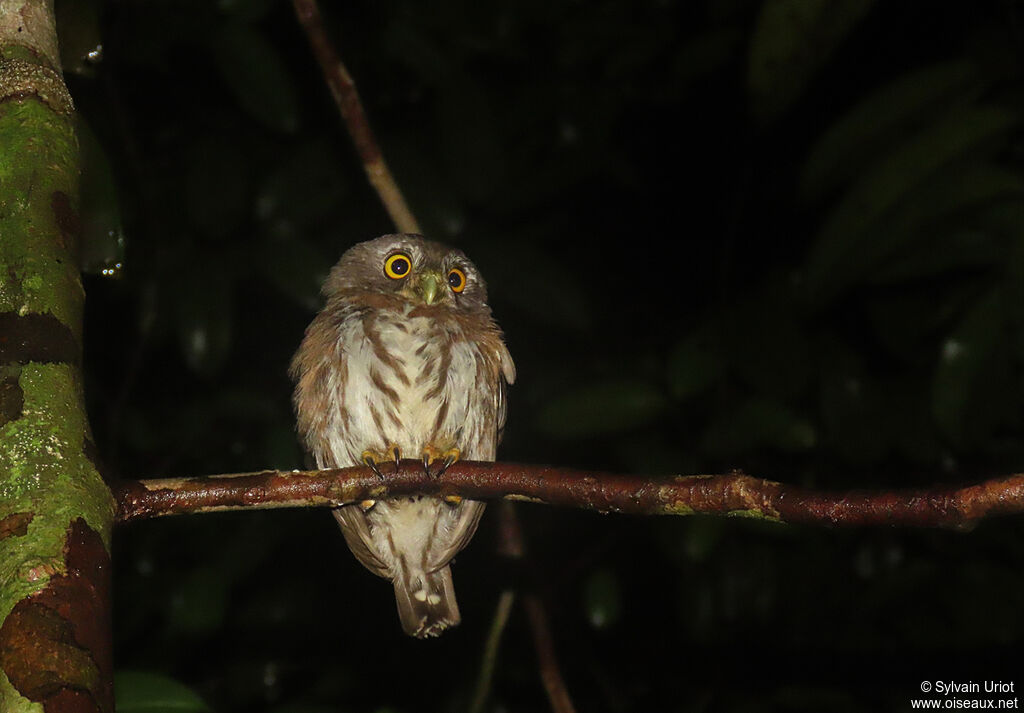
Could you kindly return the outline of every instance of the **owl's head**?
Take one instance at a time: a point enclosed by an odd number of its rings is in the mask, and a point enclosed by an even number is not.
[[[463,311],[474,311],[486,307],[487,300],[486,285],[475,265],[459,250],[428,240],[417,234],[391,234],[358,244],[347,250],[331,271],[324,285],[323,291],[326,297],[346,293],[370,293],[394,296],[416,305],[440,306]]]

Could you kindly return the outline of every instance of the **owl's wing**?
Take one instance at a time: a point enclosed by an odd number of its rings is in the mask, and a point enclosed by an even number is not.
[[[372,537],[366,515],[357,505],[347,505],[331,510],[334,516],[338,522],[349,548],[356,557],[367,569],[381,577],[389,578],[393,575],[390,569],[371,548]]]
[[[428,571],[436,571],[447,565],[458,552],[466,546],[475,533],[485,507],[486,502],[464,500],[457,505],[444,505],[453,509],[449,518],[439,518],[439,526],[450,528],[450,536],[443,538],[434,538],[438,541],[443,541],[445,546],[429,553],[430,560],[426,563]]]
[[[515,365],[507,348],[503,343],[499,343],[498,355],[499,361],[499,368],[498,383],[495,392],[495,406],[497,431],[496,438],[496,443],[500,443],[502,438],[507,416],[507,396],[508,386],[514,383],[516,375]]]

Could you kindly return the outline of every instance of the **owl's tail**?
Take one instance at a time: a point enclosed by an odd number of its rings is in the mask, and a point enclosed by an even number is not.
[[[399,616],[405,633],[418,638],[425,638],[438,636],[448,628],[459,624],[461,619],[455,595],[450,566],[446,566],[432,573],[414,572],[400,572],[393,580]]]

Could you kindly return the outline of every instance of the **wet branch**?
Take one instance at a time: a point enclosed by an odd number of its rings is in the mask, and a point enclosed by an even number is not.
[[[393,474],[385,470],[383,480],[363,466],[321,471],[274,471],[186,478],[125,481],[115,488],[119,523],[174,514],[265,508],[306,507],[333,507],[366,499],[379,499],[415,494],[454,495],[483,500],[503,498],[599,511],[651,515],[714,514],[755,517],[779,522],[837,526],[896,525],[922,527],[966,525],[992,515],[1024,512],[1024,474],[1009,475],[966,486],[871,492],[858,491],[835,493],[810,490],[736,473],[708,476],[631,476],[541,465],[463,461],[455,464],[438,480],[426,475],[419,461],[405,460]]]

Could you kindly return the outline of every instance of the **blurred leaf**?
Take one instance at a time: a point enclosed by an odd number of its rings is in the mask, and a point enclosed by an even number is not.
[[[490,195],[497,193],[496,189],[503,177],[504,169],[501,142],[497,134],[494,100],[485,87],[465,77],[456,76],[448,79],[443,93],[438,97],[436,126],[440,127],[440,156],[449,176],[458,189],[461,197],[469,201],[478,202],[486,201]]]
[[[114,688],[116,704],[118,713],[207,713],[212,710],[189,688],[169,677],[159,674],[134,671],[118,671],[114,677]]]
[[[602,568],[592,573],[585,581],[583,587],[583,603],[588,621],[596,629],[605,629],[614,625],[618,620],[621,613],[622,603],[622,596],[618,579],[614,571],[608,568]]]
[[[851,462],[874,462],[881,458],[886,452],[889,433],[879,425],[887,406],[877,383],[866,374],[860,356],[837,343],[831,346],[821,360],[823,370],[819,394],[822,424],[826,432],[829,443]]]
[[[804,200],[812,200],[830,192],[862,170],[865,163],[891,150],[912,126],[927,123],[942,105],[977,81],[973,64],[962,58],[939,63],[907,73],[872,93],[826,130],[810,151],[801,175],[799,193]]]
[[[191,148],[188,155],[184,189],[185,206],[192,221],[208,238],[222,239],[240,227],[247,216],[249,195],[248,186],[249,167],[248,162],[239,145],[230,138],[224,136],[201,141]]]
[[[255,205],[257,219],[276,237],[288,239],[307,230],[326,219],[341,203],[348,188],[348,179],[339,166],[339,155],[333,144],[324,140],[313,140],[291,150],[283,162],[267,174],[260,187]]]
[[[547,226],[534,228],[521,228],[513,238],[485,243],[473,247],[471,255],[486,277],[491,294],[500,294],[501,299],[517,307],[542,324],[579,330],[588,329],[592,320],[585,287],[575,271],[560,263],[540,247],[547,232]]]
[[[1007,412],[1015,408],[1017,396],[1004,385],[1012,383],[1005,339],[1005,319],[1002,293],[996,288],[977,301],[955,329],[942,344],[932,386],[932,413],[942,432],[958,446],[972,445],[985,438]]]
[[[661,429],[650,428],[630,434],[619,435],[609,444],[606,452],[618,462],[624,464],[630,473],[694,473],[697,469],[695,455],[680,438],[677,442],[671,442],[665,438]]]
[[[967,107],[953,110],[911,138],[883,158],[861,176],[827,217],[811,251],[807,269],[808,287],[819,303],[850,281],[844,264],[850,260],[859,267],[863,264],[860,254],[864,232],[874,221],[904,198],[908,191],[919,184],[948,162],[1008,131],[1018,120],[1017,114],[995,107]]]
[[[1002,288],[1006,296],[1005,304],[1007,319],[1010,328],[1010,337],[1017,362],[1024,363],[1024,205],[1019,205],[1014,212],[1016,220],[1014,221],[1018,236],[1013,242],[1007,261],[1006,278]]]
[[[893,256],[879,265],[877,270],[872,271],[872,283],[901,283],[933,277],[950,272],[985,268],[995,265],[1004,253],[992,235],[977,230],[961,229],[950,232],[939,231],[928,246],[921,245],[902,254]]]
[[[217,5],[220,10],[234,19],[247,22],[256,22],[262,20],[276,4],[275,0],[218,0]]]
[[[668,402],[661,391],[649,383],[633,379],[624,378],[601,381],[581,387],[553,398],[543,407],[538,418],[538,428],[547,434],[559,438],[589,438],[614,433],[619,433],[646,425],[662,414]]]
[[[724,374],[723,359],[719,346],[705,333],[695,333],[677,342],[670,354],[668,362],[668,379],[672,396],[677,399],[687,399],[714,386]]]
[[[734,59],[744,40],[742,32],[737,28],[725,28],[712,30],[680,45],[672,61],[673,73],[683,82],[691,82],[711,74]]]
[[[857,25],[873,4],[873,0],[769,0],[762,3],[751,41],[748,80],[753,115],[761,121],[769,121],[784,113],[799,96],[845,38]]]
[[[320,288],[331,268],[331,262],[311,243],[295,235],[286,241],[271,239],[260,241],[257,253],[260,270],[273,285],[298,304],[310,311],[315,311],[321,304]]]
[[[804,451],[815,446],[817,439],[814,424],[782,402],[766,398],[750,398],[734,409],[719,413],[704,432],[702,440],[703,447],[710,455],[731,457],[761,448],[772,448],[787,452]]]
[[[687,530],[682,550],[689,561],[698,563],[706,561],[713,553],[722,539],[724,529],[727,525],[724,520],[720,518],[701,516],[687,517]],[[673,549],[679,550],[677,540]]]
[[[229,583],[229,574],[224,568],[200,567],[189,572],[176,582],[175,588],[171,595],[171,605],[167,613],[168,625],[171,630],[188,634],[202,634],[218,630],[222,626],[227,606],[227,594]]]
[[[80,209],[81,227],[80,264],[83,271],[90,274],[117,275],[124,266],[125,241],[117,185],[106,153],[89,126],[80,114],[76,114],[76,131],[79,141],[82,170],[81,177]]]
[[[892,355],[911,364],[932,358],[936,332],[947,329],[977,297],[979,286],[973,281],[963,281],[948,287],[939,294],[927,283],[916,289],[907,289],[894,293],[881,291],[863,304],[873,332],[873,338]]]
[[[249,25],[233,23],[226,26],[213,41],[213,49],[217,66],[228,87],[243,109],[270,128],[285,133],[293,133],[298,127],[298,107],[292,80],[277,47],[266,39],[260,31]]]
[[[805,391],[811,380],[811,351],[805,326],[800,321],[801,315],[793,295],[795,284],[784,276],[766,276],[766,286],[752,296],[740,301],[719,320],[722,326],[723,356],[737,375],[760,394],[776,397],[784,401],[795,398]]]
[[[421,131],[389,135],[387,142],[387,158],[397,182],[402,188],[410,207],[422,226],[425,234],[434,236],[439,240],[452,241],[462,235],[466,222],[466,211],[453,180],[446,170],[446,164],[432,157],[428,149],[423,146],[423,136]]]
[[[987,204],[1015,195],[1024,195],[1024,180],[1019,176],[989,163],[956,162],[943,168],[909,191],[898,203],[863,230],[855,239],[856,247],[830,275],[830,290],[837,293],[842,287],[859,282],[884,282],[896,279],[918,278],[952,268],[969,266],[968,257],[982,260],[998,255],[991,240],[971,229],[973,212]],[[973,248],[974,254],[955,252],[957,248]]]
[[[209,262],[201,265],[192,265],[180,276],[174,296],[176,303],[176,322],[179,345],[186,363],[192,370],[206,374],[211,374],[220,368],[226,359],[232,340],[233,306],[233,276]]]
[[[267,467],[281,470],[285,470],[299,467],[303,465],[302,452],[296,438],[294,426],[289,423],[269,428],[263,440],[264,458]]]

